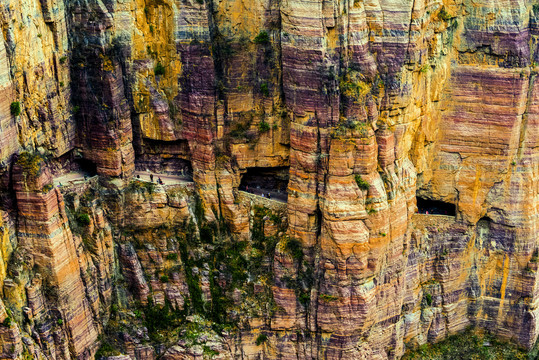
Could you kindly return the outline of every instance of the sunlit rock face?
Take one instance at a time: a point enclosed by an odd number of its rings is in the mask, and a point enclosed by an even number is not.
[[[192,0],[4,0],[0,5],[0,280],[0,357],[16,359],[259,359],[398,359],[409,349],[473,327],[530,349],[539,335],[537,302],[539,145],[539,6],[530,1],[486,1]]]

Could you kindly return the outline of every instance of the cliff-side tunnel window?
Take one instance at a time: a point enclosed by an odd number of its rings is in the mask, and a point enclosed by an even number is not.
[[[483,217],[477,222],[476,229],[478,236],[478,240],[487,240],[489,236],[490,228],[492,220],[488,217],[486,216],[484,217]]]
[[[428,199],[419,197],[417,197],[417,201],[418,213],[422,214],[441,215],[456,216],[456,207],[454,204],[441,201]]]
[[[81,172],[85,174],[85,175],[92,176],[97,174],[97,166],[91,161],[87,159],[81,158],[76,158],[74,161],[76,165],[76,170]]]
[[[142,157],[138,159],[135,165],[137,171],[149,171],[154,173],[172,175],[188,179],[192,179],[193,173],[191,162],[187,160],[179,158],[163,158],[146,156],[148,157]]]
[[[192,179],[193,170],[190,158],[190,152],[187,140],[163,141],[158,140],[144,139],[141,149],[141,153],[137,154],[135,162],[136,171],[150,171],[154,173],[172,175],[188,179]]]
[[[285,201],[287,200],[287,192],[289,176],[289,167],[275,167],[267,168],[255,167],[253,168],[248,168],[242,177],[239,189],[245,191],[262,196],[267,196],[278,200]]]
[[[187,179],[192,179],[193,173],[191,162],[187,160],[181,159],[176,159],[172,158],[170,159],[163,159],[159,165],[156,170],[160,172],[168,174],[172,174],[183,177]]]

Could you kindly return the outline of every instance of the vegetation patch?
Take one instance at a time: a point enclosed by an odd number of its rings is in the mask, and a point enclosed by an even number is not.
[[[249,129],[250,125],[250,123],[239,122],[235,122],[231,127],[230,133],[229,133],[232,138],[237,139],[241,139],[245,138]]]
[[[140,191],[145,192],[147,191],[150,195],[155,191],[156,185],[155,183],[151,182],[137,180],[133,180],[129,185],[128,190],[134,192]]]
[[[5,318],[2,324],[5,327],[9,327],[11,326],[11,322],[12,322],[11,318],[9,316]]]
[[[157,64],[154,69],[154,72],[156,76],[160,76],[165,75],[166,70],[164,66],[160,63],[157,63]]]
[[[17,160],[17,164],[22,168],[24,174],[34,177],[38,176],[41,172],[42,167],[43,163],[43,158],[39,154],[35,153],[24,152],[19,155]]]
[[[356,174],[355,177],[356,184],[357,184],[360,189],[365,191],[369,189],[370,188],[370,184],[362,178],[360,174]]]
[[[266,30],[261,30],[258,35],[254,38],[254,42],[257,44],[269,44],[270,40],[269,35]]]
[[[353,131],[358,131],[360,136],[364,137],[368,135],[368,124],[352,119],[348,119],[342,118],[340,120],[332,130],[331,134],[330,134],[333,139],[344,139],[352,135],[353,135]]]
[[[264,133],[269,131],[271,127],[270,126],[267,122],[263,121],[259,123],[258,128],[260,133]]]
[[[430,307],[432,304],[432,295],[430,293],[426,292],[425,291],[423,298],[423,303]]]
[[[336,296],[331,295],[327,294],[320,294],[319,296],[320,300],[326,303],[329,303],[338,300],[338,297]]]
[[[285,251],[292,256],[295,260],[300,261],[302,260],[303,256],[303,252],[301,243],[297,239],[293,238],[289,238],[286,242],[285,247]]]
[[[12,102],[10,106],[10,110],[12,115],[15,116],[19,116],[21,113],[21,107],[20,102]]]
[[[470,329],[462,333],[450,336],[441,342],[434,344],[425,344],[414,350],[406,352],[402,359],[405,360],[450,360],[459,359],[480,360],[523,359],[536,359],[536,349],[532,350],[529,354],[524,350],[511,343],[501,341],[489,334],[479,334]]]
[[[264,343],[268,340],[268,338],[266,334],[260,334],[256,339],[256,345],[259,346]]]
[[[260,85],[260,87],[261,93],[266,97],[270,96],[269,95],[269,88],[267,83],[265,82]]]
[[[451,20],[450,19],[454,17],[450,15],[452,14],[449,14],[445,8],[446,7],[442,7],[442,8],[438,14],[438,18],[445,21]]]
[[[110,356],[117,356],[121,354],[121,352],[116,348],[108,341],[105,339],[101,339],[101,344],[95,355],[95,359],[97,360]]]
[[[45,185],[44,185],[42,189],[42,193],[46,194],[47,193],[51,190],[52,190],[54,186],[52,185],[54,184],[47,184]]]
[[[90,225],[90,218],[88,214],[84,213],[78,213],[76,216],[76,220],[79,225],[82,226],[86,226]]]
[[[354,99],[355,101],[359,101],[365,98],[365,96],[371,91],[371,87],[365,80],[362,74],[357,71],[351,70],[344,75],[339,78],[339,87],[342,94],[347,97]]]
[[[163,306],[154,303],[150,295],[147,304],[143,309],[144,324],[147,328],[150,339],[157,342],[163,342],[173,329],[180,327],[181,323],[185,318],[185,313],[179,310],[173,308],[168,300],[166,300]]]

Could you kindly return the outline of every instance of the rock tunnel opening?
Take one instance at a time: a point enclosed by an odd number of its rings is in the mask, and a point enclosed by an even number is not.
[[[144,163],[144,166],[136,166],[136,170],[150,170],[151,172],[172,175],[180,177],[191,180],[193,177],[193,170],[192,166],[191,161],[183,159],[177,158],[164,158],[154,162],[148,162]]]
[[[483,217],[479,219],[477,224],[482,226],[485,227],[490,227],[492,220],[491,218],[487,216],[483,216]]]
[[[419,197],[417,197],[417,201],[418,213],[422,214],[439,215],[456,216],[456,207],[454,204],[441,201],[437,200],[433,200]]]
[[[75,157],[74,162],[76,165],[76,170],[81,172],[89,176],[93,176],[97,174],[97,166],[91,161],[87,159],[83,158],[76,158]]]
[[[478,221],[476,225],[477,239],[483,241],[487,240],[489,236],[490,230],[491,225],[492,221],[489,217],[485,216]]]
[[[282,201],[287,201],[287,192],[289,177],[289,167],[271,167],[267,168],[257,167],[247,169],[246,173],[243,173],[239,189],[245,191],[258,195],[273,198]]]
[[[135,162],[135,167],[137,171],[150,171],[159,174],[163,174],[172,175],[192,179],[193,172],[188,141],[182,139],[171,141],[165,141],[149,139],[144,139],[143,146],[141,152],[137,154]]]

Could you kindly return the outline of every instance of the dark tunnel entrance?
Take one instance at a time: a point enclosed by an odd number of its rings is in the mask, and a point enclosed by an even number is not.
[[[422,214],[439,215],[456,216],[456,206],[453,204],[437,200],[433,200],[419,197],[417,197],[417,201],[418,213]]]
[[[157,158],[149,158],[145,161],[136,163],[136,171],[144,171],[148,170],[155,173],[172,175],[180,177],[189,180],[193,180],[193,171],[192,166],[190,161],[184,159],[178,158]]]
[[[277,167],[267,168],[255,167],[253,168],[248,168],[246,173],[242,177],[239,189],[245,191],[258,195],[271,198],[282,201],[287,201],[287,192],[289,176],[289,167]]]
[[[85,174],[85,175],[92,176],[97,175],[97,166],[91,161],[87,159],[83,158],[75,158],[74,161],[76,165],[76,170],[81,172]]]
[[[192,166],[189,145],[187,140],[182,139],[171,141],[165,141],[149,139],[143,139],[143,147],[136,156],[135,163],[135,167],[136,171],[148,171],[159,174],[171,175],[183,178],[192,181],[193,175],[193,170]]]

